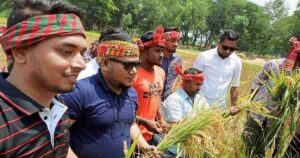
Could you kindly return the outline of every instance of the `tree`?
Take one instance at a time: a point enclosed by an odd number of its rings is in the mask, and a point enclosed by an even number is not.
[[[116,5],[114,4],[113,0],[68,0],[73,4],[74,4],[79,7],[83,11],[84,15],[83,20],[84,25],[87,30],[95,30],[99,31],[100,29],[107,28],[112,20],[113,16],[112,17],[113,14],[117,9]]]

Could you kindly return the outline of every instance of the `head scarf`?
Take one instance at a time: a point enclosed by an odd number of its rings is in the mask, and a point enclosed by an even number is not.
[[[175,63],[175,69],[176,73],[180,75],[183,80],[189,80],[194,82],[203,83],[204,81],[204,77],[203,73],[195,74],[184,74],[184,73],[181,67],[178,63]]]
[[[140,51],[144,51],[145,48],[150,47],[154,47],[158,46],[162,47],[166,47],[166,40],[164,34],[164,30],[162,26],[158,26],[155,31],[152,36],[152,39],[149,41],[143,42],[142,40],[138,40],[137,42],[138,48],[139,46]]]
[[[97,51],[98,51],[98,57],[101,58],[105,57],[107,58],[111,58],[129,56],[134,56],[139,57],[139,50],[138,46],[134,43],[129,42],[125,41],[116,40],[112,40],[110,41],[106,41],[99,43]]]
[[[296,61],[297,61],[298,55],[300,55],[300,41],[296,40],[292,40],[292,45],[290,49],[289,50],[288,56],[287,56],[286,60],[283,65],[283,70],[288,71],[292,71],[294,69]]]
[[[181,33],[176,31],[169,31],[171,32],[166,32],[165,35],[165,37],[167,41],[170,40],[175,40],[179,41],[181,38]]]
[[[2,46],[5,51],[14,48],[18,48],[31,45],[39,42],[46,39],[58,36],[78,34],[86,38],[82,24],[80,20],[76,15],[72,14],[50,14],[52,15],[47,15],[35,16],[27,19],[13,26],[6,31],[1,38],[1,42]]]

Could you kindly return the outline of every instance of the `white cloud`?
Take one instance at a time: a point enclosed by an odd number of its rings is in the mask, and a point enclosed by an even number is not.
[[[289,9],[289,15],[293,14],[294,10],[295,11],[299,0],[285,0],[285,2],[287,6]],[[262,6],[267,2],[271,0],[248,0]]]

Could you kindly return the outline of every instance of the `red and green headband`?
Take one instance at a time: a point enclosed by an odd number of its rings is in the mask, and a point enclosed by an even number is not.
[[[184,74],[184,73],[181,67],[178,63],[175,63],[175,69],[176,73],[180,75],[183,80],[187,80],[195,82],[202,83],[204,82],[204,75],[203,73],[195,74]]]
[[[180,32],[174,31],[169,31],[171,32],[166,32],[165,35],[166,40],[178,40],[178,42],[181,38],[181,36]]]
[[[97,48],[98,53],[98,57],[102,57],[111,58],[127,56],[139,56],[139,49],[137,45],[133,43],[124,41],[114,40],[109,41],[101,42],[98,46],[98,50]]]
[[[9,50],[13,48],[18,48],[31,45],[52,37],[77,34],[81,35],[86,38],[82,24],[80,20],[76,15],[72,14],[53,14],[49,15],[44,15],[32,17],[25,20],[13,26],[7,30],[3,35],[1,39],[1,44],[4,50]]]

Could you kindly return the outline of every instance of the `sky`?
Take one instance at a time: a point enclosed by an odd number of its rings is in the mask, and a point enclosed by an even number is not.
[[[287,6],[289,9],[289,15],[293,14],[293,13],[296,8],[297,4],[299,0],[285,0],[285,2]],[[250,0],[250,1],[262,6],[267,2],[271,0]]]

